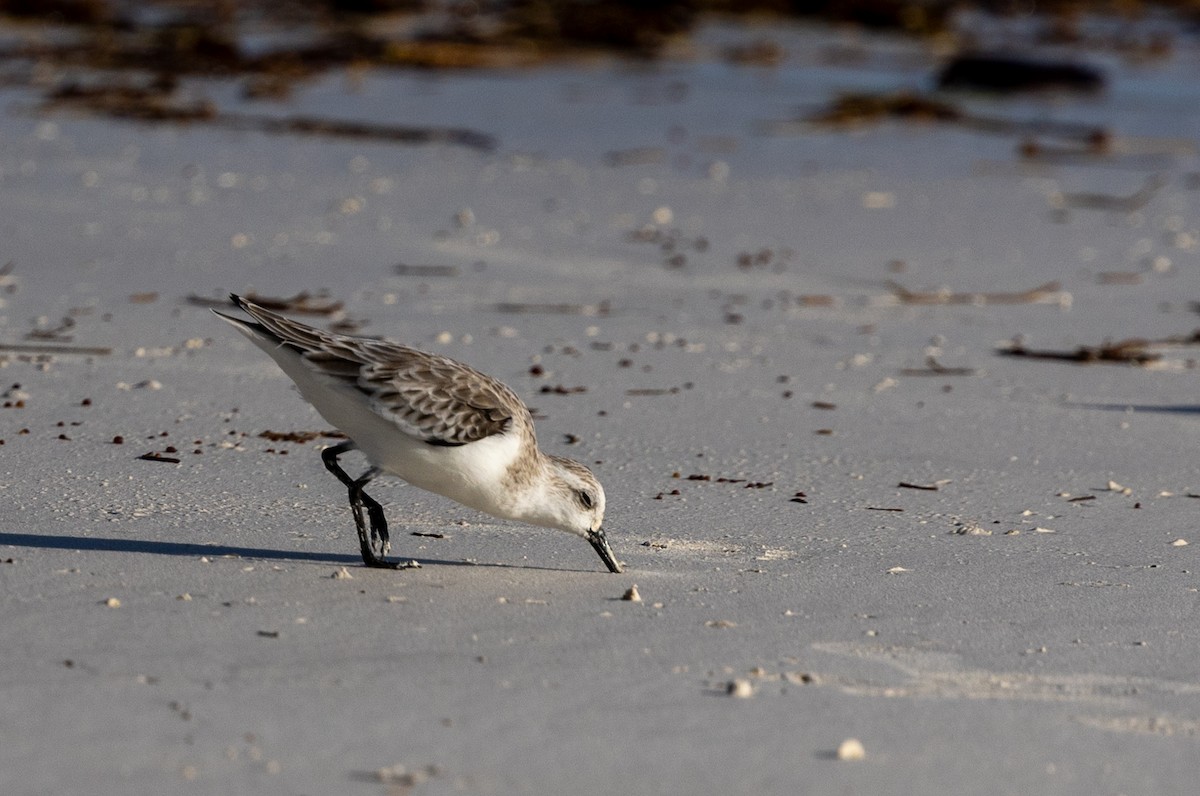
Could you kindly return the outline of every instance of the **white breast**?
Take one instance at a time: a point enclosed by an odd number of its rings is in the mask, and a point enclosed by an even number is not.
[[[505,474],[520,452],[521,440],[516,433],[500,434],[465,445],[449,447],[432,445],[403,433],[394,423],[372,410],[366,395],[345,382],[323,375],[306,364],[293,348],[253,338],[294,381],[302,395],[326,421],[348,435],[375,466],[416,486],[448,497],[473,508],[502,517],[513,517],[513,498],[504,487]]]

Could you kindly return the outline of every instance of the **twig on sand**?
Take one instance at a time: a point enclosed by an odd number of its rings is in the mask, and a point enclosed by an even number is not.
[[[1123,213],[1133,213],[1143,208],[1166,183],[1166,179],[1161,175],[1151,175],[1138,190],[1128,196],[1120,196],[1102,193],[1082,192],[1075,193],[1057,192],[1050,195],[1050,202],[1056,209],[1083,209],[1107,211]]]
[[[1190,334],[1173,336],[1154,340],[1135,338],[1118,341],[1114,343],[1106,342],[1098,346],[1080,346],[1073,350],[1040,350],[1027,348],[1017,339],[1008,346],[997,349],[998,354],[1005,356],[1070,362],[1080,364],[1108,363],[1144,366],[1158,362],[1164,357],[1161,353],[1150,350],[1154,347],[1200,345],[1200,328]]]
[[[926,368],[905,368],[900,371],[900,375],[909,376],[933,376],[937,377],[950,376],[970,376],[975,374],[975,369],[968,367],[949,367],[942,365],[933,357],[926,357]]]
[[[909,290],[896,282],[888,282],[889,287],[900,303],[914,305],[967,304],[975,305],[996,304],[1033,304],[1037,303],[1060,304],[1069,303],[1069,294],[1062,291],[1060,283],[1051,281],[1030,290],[1018,292],[953,292],[947,289],[927,292]]]
[[[95,346],[83,346],[43,343],[0,343],[0,352],[5,352],[29,354],[103,356],[111,355],[113,350],[109,347]]]

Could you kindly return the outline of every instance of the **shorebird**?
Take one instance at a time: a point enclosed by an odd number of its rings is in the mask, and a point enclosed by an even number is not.
[[[573,460],[543,453],[537,445],[531,412],[508,386],[458,361],[390,341],[331,333],[291,320],[232,293],[232,301],[253,319],[249,321],[213,310],[271,356],[320,415],[349,438],[322,451],[323,465],[347,487],[364,563],[371,567],[396,567],[385,558],[391,547],[383,507],[363,490],[374,477],[384,473],[494,516],[566,531],[586,539],[612,573],[622,572],[602,529],[606,494],[589,468]],[[365,454],[371,467],[358,478],[351,478],[339,464],[338,456],[356,449]],[[370,522],[369,530],[363,516],[364,505]]]

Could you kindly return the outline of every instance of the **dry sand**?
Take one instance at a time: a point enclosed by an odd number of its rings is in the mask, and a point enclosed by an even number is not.
[[[1200,773],[1200,662],[1195,633],[1200,475],[1194,347],[1167,348],[1156,368],[1035,361],[996,355],[1014,335],[1043,350],[1192,333],[1200,290],[1200,199],[1189,142],[1200,127],[1197,51],[1182,40],[1171,58],[1138,68],[1102,54],[1112,86],[1097,99],[964,100],[988,115],[1096,123],[1160,159],[1022,165],[1015,138],[932,124],[764,135],[845,89],[927,88],[937,61],[916,43],[773,29],[790,58],[774,70],[731,66],[712,56],[721,41],[765,32],[709,30],[695,59],[642,67],[613,63],[512,73],[334,75],[295,94],[289,107],[358,119],[469,127],[497,137],[497,151],[335,141],[30,114],[33,96],[8,88],[0,121],[0,260],[8,261],[0,335],[8,344],[72,318],[67,345],[111,347],[110,355],[4,353],[0,462],[0,792],[11,794],[1189,793]],[[327,290],[365,334],[382,334],[460,358],[505,380],[536,409],[543,448],[593,463],[608,492],[608,535],[628,572],[607,575],[588,546],[566,535],[495,521],[399,484],[380,484],[398,554],[423,566],[394,573],[361,568],[343,491],[318,461],[324,439],[272,442],[260,433],[325,430],[273,364],[187,297],[233,291],[280,296]],[[919,291],[1018,293],[1057,280],[1044,302],[900,304],[888,281]],[[1134,194],[1152,172],[1164,181],[1145,205],[1131,211],[1071,208],[1068,193]],[[191,87],[235,110],[247,103],[216,83]],[[856,61],[827,59],[832,46],[852,46]],[[636,583],[642,602],[620,599]]]

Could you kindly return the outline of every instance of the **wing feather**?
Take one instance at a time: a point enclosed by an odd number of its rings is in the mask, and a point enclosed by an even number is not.
[[[323,375],[346,383],[365,394],[373,411],[395,423],[399,429],[430,444],[442,446],[463,445],[508,431],[515,423],[533,425],[524,404],[506,385],[457,361],[391,341],[342,335],[316,329],[281,316],[236,295],[231,298],[258,322],[262,330],[299,352],[304,362]]]

